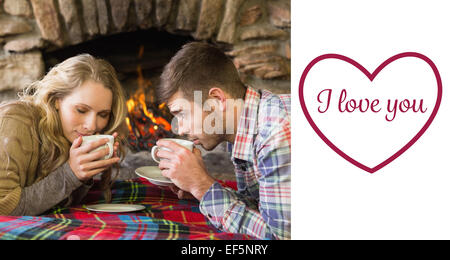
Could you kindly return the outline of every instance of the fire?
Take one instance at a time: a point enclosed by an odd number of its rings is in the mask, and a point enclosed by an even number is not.
[[[128,110],[129,115],[138,113],[142,113],[153,122],[154,126],[154,128],[149,130],[157,130],[160,125],[164,130],[169,131],[171,130],[171,126],[169,122],[168,122],[162,117],[158,117],[153,114],[155,113],[150,112],[147,107],[145,94],[144,93],[140,93],[135,95],[126,102]],[[132,129],[129,116],[128,118],[127,116],[127,122],[129,129]],[[157,107],[162,110],[165,106],[165,104],[162,104]],[[143,135],[146,133],[140,133]],[[151,133],[154,134],[154,132]]]
[[[161,111],[165,108],[165,104],[161,104],[157,106],[151,102],[151,108],[147,106],[145,91],[152,85],[150,81],[145,79],[143,75],[141,66],[139,64],[137,67],[138,80],[137,78],[138,85],[138,89],[136,92],[126,103],[128,111],[128,117],[125,119],[129,130],[132,141],[132,146],[139,146],[138,149],[147,149],[154,145],[157,139],[167,136],[170,136],[171,132],[171,125],[164,117],[155,115],[158,113],[161,114]],[[140,47],[139,54],[139,58],[141,58],[144,52],[143,46]],[[150,96],[152,102],[152,96]]]
[[[132,129],[129,117],[126,117],[126,122],[130,133],[132,133]]]

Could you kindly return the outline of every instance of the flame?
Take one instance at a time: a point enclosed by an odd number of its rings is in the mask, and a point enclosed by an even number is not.
[[[134,96],[129,99],[126,103],[128,111],[130,116],[143,114],[149,119],[153,122],[154,126],[148,129],[153,135],[157,129],[158,131],[159,126],[168,131],[172,130],[169,122],[162,117],[157,116],[153,113],[149,111],[145,100],[145,96],[144,92]],[[126,122],[130,132],[133,132],[130,117],[126,117]],[[136,125],[141,135],[145,135],[145,129],[138,124]],[[165,107],[160,105],[158,108]],[[135,112],[140,111],[142,112]]]
[[[135,103],[133,98],[130,98],[126,103],[128,110],[129,114],[130,113],[132,112],[134,107],[135,107]]]
[[[130,118],[128,117],[126,117],[126,123],[128,127],[130,133],[131,131],[132,133],[132,127],[130,122]]]
[[[155,135],[155,131],[159,129],[159,126],[168,131],[172,130],[171,129],[171,125],[162,117],[158,117],[148,110],[146,102],[145,89],[152,85],[150,81],[146,80],[142,73],[142,69],[140,65],[138,65],[137,68],[138,79],[137,80],[139,89],[137,91],[126,103],[129,115],[126,119],[127,126],[131,133],[133,133],[133,126],[131,122],[133,116],[142,113],[154,123],[153,127],[149,127],[148,132]],[[146,135],[145,125],[135,123],[134,125],[142,136]],[[143,57],[144,49],[141,45],[139,52],[138,57],[141,58]],[[165,103],[158,105],[158,109],[162,110],[165,106]]]

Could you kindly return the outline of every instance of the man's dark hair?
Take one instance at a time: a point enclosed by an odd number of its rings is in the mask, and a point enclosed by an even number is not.
[[[177,91],[181,90],[185,98],[193,101],[194,91],[202,91],[202,99],[206,100],[210,88],[215,87],[219,87],[234,98],[244,98],[245,92],[245,87],[240,78],[237,70],[233,63],[221,50],[214,46],[209,44],[198,42],[191,42],[183,46],[170,61],[165,67],[161,77],[161,82],[156,88],[156,93],[157,97],[160,102],[167,102]]]

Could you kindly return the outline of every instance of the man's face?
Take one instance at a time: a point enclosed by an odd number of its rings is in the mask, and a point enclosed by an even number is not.
[[[215,116],[211,113],[221,113],[215,109],[214,112],[207,112],[202,108],[202,104],[186,99],[181,91],[178,91],[170,98],[167,104],[171,112],[177,120],[178,126],[178,134],[181,136],[186,136],[189,140],[193,141],[195,145],[201,145],[206,150],[212,150],[219,144],[224,141],[225,134],[221,133],[212,133],[205,128],[210,126],[210,124],[205,125],[206,119],[208,117]],[[223,122],[214,122],[219,120],[214,120],[213,124],[223,124]]]

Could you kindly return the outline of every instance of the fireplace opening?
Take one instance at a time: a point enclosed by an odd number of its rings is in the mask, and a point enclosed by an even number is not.
[[[117,72],[118,78],[124,88],[129,112],[127,120],[129,129],[128,148],[132,151],[127,156],[122,164],[127,167],[135,169],[142,166],[157,165],[151,158],[150,151],[158,139],[165,137],[180,137],[175,135],[176,120],[172,120],[173,118],[165,104],[159,104],[155,97],[154,88],[160,81],[160,76],[164,67],[183,45],[194,40],[191,36],[176,35],[154,29],[123,33],[97,39],[56,50],[42,52],[47,72],[52,67],[66,59],[82,53],[87,53],[99,58],[105,59],[113,65]],[[220,179],[234,179],[233,165],[229,159],[229,154],[226,149],[226,145],[222,144],[212,151],[206,151],[199,146],[208,172],[214,177]]]
[[[130,148],[136,152],[150,150],[155,144],[158,139],[166,137],[175,137],[171,123],[173,118],[165,104],[158,103],[155,97],[154,87],[159,83],[159,78],[164,67],[181,47],[188,42],[193,41],[192,37],[176,35],[154,29],[142,31],[123,33],[98,39],[54,51],[45,52],[43,56],[47,71],[52,67],[70,57],[83,53],[87,53],[99,58],[105,59],[113,65],[117,72],[118,77],[125,91],[128,111],[127,124],[130,134],[128,140]]]

